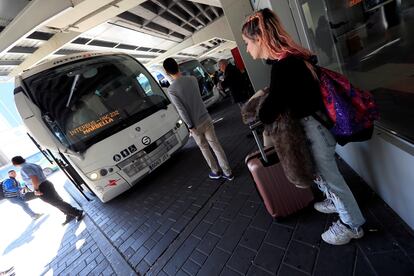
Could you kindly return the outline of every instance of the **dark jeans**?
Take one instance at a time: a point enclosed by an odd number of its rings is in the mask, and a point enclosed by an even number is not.
[[[79,215],[81,211],[75,208],[69,204],[64,201],[63,200],[56,191],[53,185],[50,181],[46,180],[39,185],[39,191],[44,194],[40,196],[40,199],[47,203],[48,203],[52,205],[57,208],[65,214],[65,215],[74,217]]]
[[[29,206],[21,197],[17,196],[18,197],[6,198],[10,201],[9,202],[20,206],[30,217],[34,218],[36,214]]]

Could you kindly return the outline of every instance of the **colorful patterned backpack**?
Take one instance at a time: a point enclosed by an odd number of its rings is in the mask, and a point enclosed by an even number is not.
[[[325,68],[316,66],[320,83],[320,87],[323,101],[326,108],[326,114],[330,121],[328,127],[340,145],[344,145],[349,142],[353,142],[369,140],[373,134],[374,121],[379,119],[379,113],[371,93],[354,87],[346,77],[338,73]]]

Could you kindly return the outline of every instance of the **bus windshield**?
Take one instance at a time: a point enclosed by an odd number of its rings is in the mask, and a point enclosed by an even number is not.
[[[51,131],[62,144],[73,151],[82,152],[92,145],[162,109],[167,108],[169,101],[154,79],[141,64],[131,57],[124,55],[112,55],[110,56],[103,56],[80,60],[41,72],[24,80],[25,85],[32,98],[41,110],[43,119]]]

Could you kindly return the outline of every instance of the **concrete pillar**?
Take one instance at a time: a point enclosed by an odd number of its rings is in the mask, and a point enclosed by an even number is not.
[[[270,81],[270,66],[266,65],[263,61],[253,60],[246,51],[246,48],[241,36],[241,28],[247,16],[251,14],[255,10],[266,8],[272,9],[279,17],[285,28],[295,41],[304,46],[309,48],[308,43],[305,37],[303,30],[298,31],[296,21],[300,21],[300,20],[297,8],[294,4],[295,1],[283,0],[221,0],[222,8],[235,39],[250,78],[255,89],[255,91],[269,85]]]
[[[247,72],[255,90],[261,89],[269,85],[270,81],[270,66],[266,65],[263,61],[259,60],[253,60],[250,55],[246,51],[246,47],[242,39],[241,32],[241,28],[247,16],[251,14],[253,11],[251,4],[248,0],[220,0],[224,13],[234,37],[242,58],[246,67]]]
[[[277,14],[284,26],[286,30],[292,37],[295,41],[302,45],[306,47],[306,43],[300,37],[298,32],[297,25],[301,25],[299,21],[298,24],[295,24],[294,14],[296,15],[296,10],[293,14],[292,8],[295,9],[296,7],[296,1],[284,0],[250,0],[254,9],[257,10],[261,9],[268,8],[272,10]]]

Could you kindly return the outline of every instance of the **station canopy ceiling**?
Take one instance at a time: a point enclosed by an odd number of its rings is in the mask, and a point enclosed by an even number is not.
[[[25,69],[54,57],[74,53],[89,51],[120,51],[128,53],[147,65],[162,61],[166,57],[170,56],[180,59],[197,58],[218,55],[224,51],[237,46],[234,42],[218,0],[62,0],[1,0],[0,8],[0,81],[8,81]]]

